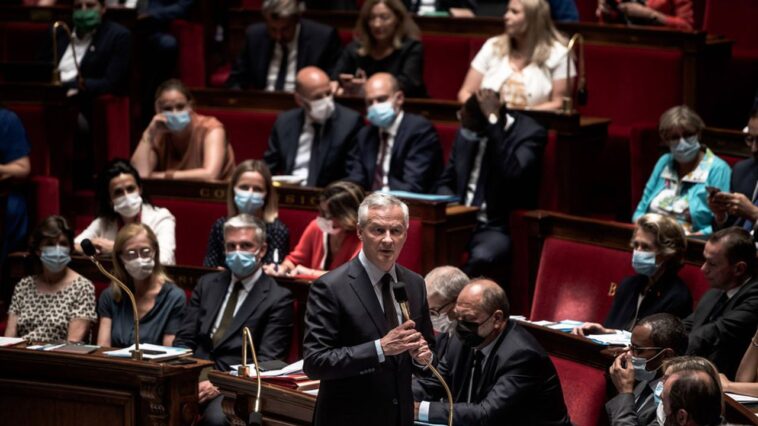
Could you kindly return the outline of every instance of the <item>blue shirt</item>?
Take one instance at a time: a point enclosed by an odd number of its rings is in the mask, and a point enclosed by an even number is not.
[[[0,262],[2,262],[7,252],[20,247],[24,243],[28,226],[26,199],[23,190],[13,188],[8,195],[7,200],[5,223],[5,238],[0,249]],[[7,109],[0,108],[0,164],[7,164],[30,155],[30,147],[25,130],[21,121],[15,113]]]
[[[574,0],[548,0],[551,11],[551,16],[554,22],[575,22],[579,21],[579,14]]]

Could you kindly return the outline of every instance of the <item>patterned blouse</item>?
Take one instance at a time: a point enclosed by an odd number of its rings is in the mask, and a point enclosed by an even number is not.
[[[289,253],[290,249],[289,231],[286,225],[277,218],[271,223],[266,223],[266,234],[267,252],[262,261],[265,264],[272,263],[274,250],[277,249],[279,254],[279,262],[282,262]],[[202,266],[209,267],[225,267],[225,255],[223,226],[228,217],[220,217],[212,226],[208,241],[205,259]]]
[[[53,293],[42,293],[38,291],[35,283],[38,276],[29,276],[20,280],[14,290],[9,312],[17,316],[17,336],[33,341],[48,341],[66,340],[68,336],[68,326],[72,319],[81,319],[92,321],[97,319],[95,308],[95,289],[92,282],[78,275],[71,284],[64,288]]]

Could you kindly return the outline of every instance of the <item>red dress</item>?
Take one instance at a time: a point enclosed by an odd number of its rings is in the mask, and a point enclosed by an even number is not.
[[[327,249],[327,240],[314,219],[308,224],[297,245],[294,250],[285,258],[295,265],[302,265],[312,269],[321,270],[332,270],[340,266],[350,260],[358,254],[362,247],[362,243],[358,237],[356,232],[349,232],[345,238],[342,245],[337,253],[332,253],[331,260],[329,265],[325,265]]]

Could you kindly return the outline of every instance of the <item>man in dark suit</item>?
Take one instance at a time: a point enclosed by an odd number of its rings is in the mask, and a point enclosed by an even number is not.
[[[396,190],[420,193],[427,193],[431,191],[441,169],[442,153],[437,134],[431,122],[420,116],[403,112],[404,93],[399,89],[397,80],[389,73],[376,73],[369,78],[365,85],[365,100],[368,112],[367,119],[371,122],[359,131],[355,148],[350,156],[348,180],[355,182],[367,190]]]
[[[469,277],[455,266],[441,266],[433,269],[424,277],[430,314],[435,337],[434,352],[437,359],[442,359],[447,349],[450,338],[454,331],[451,325],[455,319],[454,314],[454,309],[459,292],[470,282]]]
[[[227,87],[276,91],[293,91],[295,87],[295,76],[297,71],[307,66],[315,66],[330,72],[340,52],[340,42],[336,29],[307,19],[301,19],[299,9],[296,0],[265,0],[262,11],[265,23],[252,24],[246,29],[245,44],[236,61],[226,83]]]
[[[664,383],[661,406],[659,413],[660,420],[654,424],[664,426],[706,426],[728,424],[723,421],[724,405],[722,392],[718,377],[712,366],[707,366],[699,363],[697,358],[690,360],[684,360],[688,367],[676,367],[676,371],[671,371],[675,366],[669,367],[666,373],[667,377]]]
[[[683,323],[680,319],[670,314],[661,313],[645,317],[632,329],[631,349],[620,354],[609,369],[609,373],[618,394],[607,402],[605,406],[611,426],[658,426],[656,415],[660,390],[663,385],[663,361],[670,358],[683,355],[687,349],[688,339]]]
[[[295,100],[299,107],[279,114],[270,135],[268,148],[264,155],[265,161],[274,174],[283,174],[303,177],[305,185],[313,187],[326,187],[329,183],[346,177],[347,158],[354,144],[356,134],[363,125],[363,120],[357,112],[335,103],[328,75],[318,67],[306,67],[298,72],[295,94]]]
[[[465,102],[460,112],[461,127],[454,142],[449,161],[437,185],[437,193],[458,196],[461,204],[480,207],[479,222],[469,242],[469,259],[462,269],[470,276],[489,276],[503,285],[507,276],[507,264],[510,258],[511,242],[509,234],[509,219],[512,211],[518,209],[530,209],[536,206],[539,181],[539,164],[542,150],[547,140],[547,131],[530,117],[507,110],[500,102],[497,94],[490,90],[480,90]]]
[[[405,243],[409,223],[407,206],[396,198],[384,193],[373,193],[364,199],[358,211],[358,235],[364,246],[356,258],[323,276],[312,284],[307,305],[304,344],[304,371],[311,378],[321,380],[314,416],[315,426],[394,425],[413,425],[413,410],[411,386],[411,373],[420,370],[433,357],[426,341],[432,341],[433,336],[423,281],[421,276],[395,263]],[[405,283],[411,320],[403,322],[401,309],[390,288],[397,282]]]
[[[204,275],[198,282],[193,291],[183,324],[173,345],[192,349],[196,358],[214,361],[216,370],[227,371],[234,365],[241,363],[243,326],[250,328],[259,361],[284,359],[288,352],[293,324],[292,297],[290,291],[280,286],[272,279],[264,274],[261,267],[261,259],[265,256],[266,248],[265,226],[261,220],[249,215],[243,214],[231,218],[224,224],[224,236],[227,270]],[[201,375],[199,386],[199,403],[205,404],[203,424],[210,425],[225,424],[219,392],[207,379],[207,372]]]
[[[758,279],[756,275],[756,249],[752,238],[748,232],[735,226],[713,233],[706,243],[704,250],[705,261],[701,269],[712,288],[703,296],[694,312],[683,321],[689,333],[689,342],[687,354],[702,356],[713,362],[724,375],[733,380],[742,356],[749,345],[758,323]]]
[[[475,279],[463,289],[458,297],[455,309],[457,320],[455,335],[451,338],[446,355],[440,360],[439,370],[449,386],[454,399],[453,424],[482,426],[510,424],[517,425],[570,425],[559,379],[549,356],[530,333],[509,319],[509,304],[504,290],[495,282],[485,279]],[[414,383],[413,390],[417,408],[417,420],[432,423],[446,423],[449,412],[448,401],[439,401],[446,396],[437,377],[430,376]]]

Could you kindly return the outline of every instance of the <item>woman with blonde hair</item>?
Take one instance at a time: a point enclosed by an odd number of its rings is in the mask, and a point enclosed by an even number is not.
[[[160,260],[160,249],[156,236],[148,225],[135,223],[124,226],[117,234],[113,249],[113,267],[115,277],[128,286],[135,296],[140,325],[140,343],[147,343],[171,346],[182,322],[186,300],[185,292],[173,284],[165,273]],[[114,283],[101,294],[98,304],[98,312],[100,322],[97,340],[98,345],[114,347],[128,347],[134,343],[133,326],[134,320],[133,309],[127,295]]]
[[[546,110],[555,110],[561,107],[563,97],[567,95],[568,78],[573,78],[576,74],[573,62],[569,57],[566,38],[557,31],[550,17],[550,8],[546,0],[510,0],[504,18],[505,32],[501,35],[488,39],[472,62],[458,96],[459,102],[464,102],[479,89],[490,89],[499,93],[502,101],[510,108]]]

